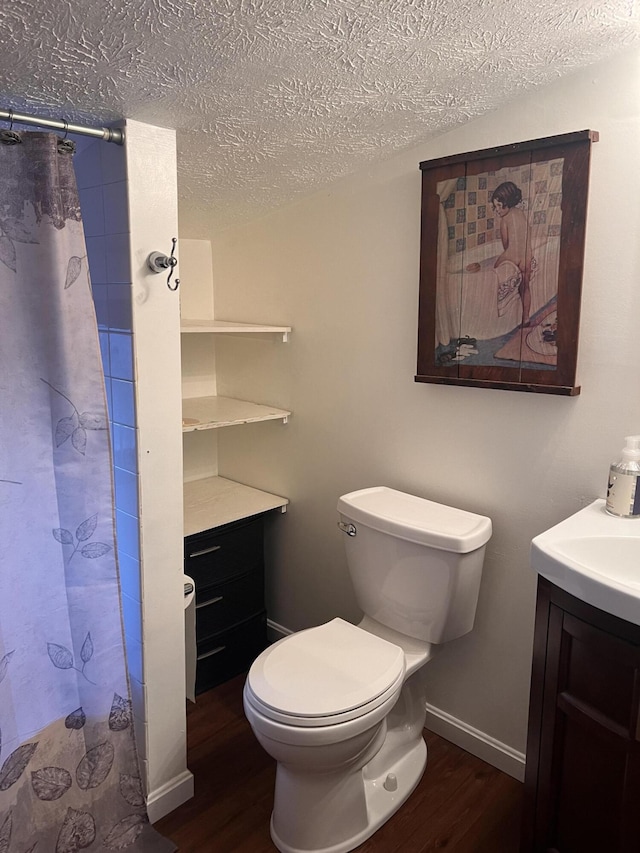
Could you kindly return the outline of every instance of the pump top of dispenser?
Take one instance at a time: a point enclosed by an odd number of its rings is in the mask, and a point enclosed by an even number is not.
[[[634,435],[625,437],[626,444],[622,451],[622,459],[625,461],[633,461],[637,462],[640,461],[640,435]]]

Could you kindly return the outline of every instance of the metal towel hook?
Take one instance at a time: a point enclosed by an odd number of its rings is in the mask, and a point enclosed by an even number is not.
[[[177,237],[172,237],[172,247],[170,256],[160,252],[152,252],[147,259],[147,266],[155,273],[159,273],[169,269],[169,274],[167,280],[167,286],[172,291],[176,291],[181,281],[176,278],[172,287],[171,280],[175,266],[177,265],[178,261],[174,254],[177,242]]]

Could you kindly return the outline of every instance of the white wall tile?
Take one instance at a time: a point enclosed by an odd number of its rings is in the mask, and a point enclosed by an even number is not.
[[[109,337],[107,331],[99,331],[99,340],[103,370],[105,377],[110,376],[110,367],[109,344]]]
[[[114,284],[125,284],[131,282],[131,272],[129,256],[129,236],[126,234],[112,234],[105,237],[106,262],[107,270],[107,282]]]
[[[138,496],[138,475],[116,467],[114,471],[116,507],[121,510],[132,516],[139,517]]]
[[[132,382],[118,379],[112,379],[111,384],[112,412],[112,419],[116,422],[127,426],[136,427],[134,396],[134,388]]]
[[[134,717],[144,717],[144,711],[147,701],[147,695],[146,684],[135,678],[131,678],[130,681]]]
[[[121,333],[110,331],[109,336],[110,362],[110,374],[112,378],[128,380],[133,380],[133,343],[131,334]]]
[[[131,302],[132,292],[132,288],[130,284],[108,284],[108,295],[109,327],[114,330],[132,331],[132,307]]]
[[[106,253],[105,244],[105,240],[103,236],[94,236],[88,237],[85,233],[85,238],[92,285],[97,283],[106,284],[107,280]]]
[[[125,151],[122,147],[99,142],[82,148],[76,163],[77,182],[82,186],[81,203],[92,289],[100,331],[99,335],[110,421],[113,452],[118,558],[127,658],[138,748],[142,759],[147,751],[147,727],[144,721],[147,713],[146,688],[144,682],[142,636],[142,590],[140,562],[137,461],[137,437],[133,372],[130,255]],[[147,761],[143,760],[140,768],[145,786],[148,773]]]
[[[110,377],[105,376],[105,387],[106,399],[108,411],[108,415],[110,423],[112,422],[113,418],[112,391],[112,385]]]
[[[126,650],[128,670],[130,677],[141,683],[144,683],[143,668],[143,664],[142,643],[125,633]]]
[[[117,145],[113,143],[105,144],[101,142],[100,149],[101,170],[103,182],[106,184],[118,181],[126,180],[126,154],[124,146]]]
[[[102,182],[102,169],[100,153],[100,147],[104,144],[100,141],[94,141],[81,147],[74,157],[74,169],[76,176],[77,185],[79,190],[89,187],[99,186]]]
[[[116,510],[116,529],[118,550],[138,561],[140,557],[139,544],[139,522],[138,518],[131,516],[120,510]]]
[[[106,284],[92,283],[92,292],[98,326],[101,329],[109,329],[109,324],[108,289]]]
[[[80,191],[81,210],[84,232],[86,237],[103,236],[105,224],[104,213],[103,188],[99,186],[84,189]]]
[[[105,184],[103,188],[104,204],[104,224],[105,228],[104,232],[106,235],[119,234],[128,234],[129,230],[127,195],[127,185],[125,181],[120,181],[113,183]]]
[[[126,634],[139,643],[142,641],[142,619],[141,602],[123,592],[122,597],[123,619]]]
[[[112,430],[114,461],[115,466],[135,474],[137,471],[137,461],[136,430],[132,428],[115,423],[114,422]]]
[[[139,560],[136,559],[119,550],[118,557],[120,580],[122,592],[131,598],[141,602],[142,598],[140,567]]]

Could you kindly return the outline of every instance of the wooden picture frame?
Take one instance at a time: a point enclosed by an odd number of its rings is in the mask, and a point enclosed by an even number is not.
[[[591,144],[599,139],[596,132],[587,130],[422,162],[422,207],[417,382],[463,385],[576,396],[581,391],[575,384]]]

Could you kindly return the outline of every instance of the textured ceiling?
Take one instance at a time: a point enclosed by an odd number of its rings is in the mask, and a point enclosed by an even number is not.
[[[394,151],[435,136],[491,109],[523,92],[601,60],[640,41],[640,9],[632,0],[260,0],[31,0],[13,0],[0,6],[0,106],[96,124],[126,117],[177,129],[181,232],[204,237],[203,221],[222,227],[297,198]]]

